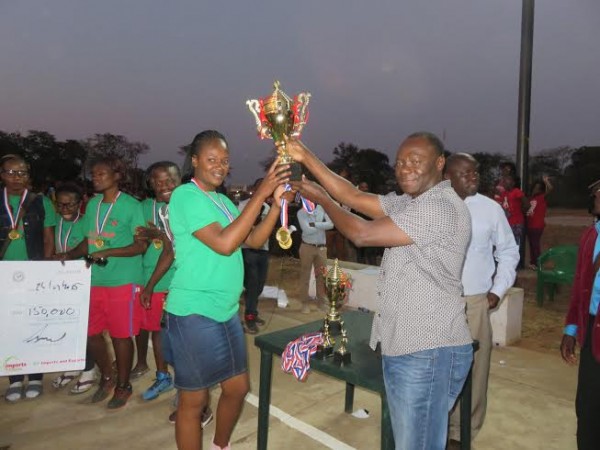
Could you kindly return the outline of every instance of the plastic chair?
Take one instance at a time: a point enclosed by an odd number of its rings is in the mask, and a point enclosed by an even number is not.
[[[578,246],[574,245],[567,245],[565,246],[557,246],[549,249],[542,254],[538,259],[537,278],[536,299],[539,306],[543,306],[544,296],[544,285],[549,284],[549,300],[553,301],[557,284],[572,284],[574,277],[576,265]]]

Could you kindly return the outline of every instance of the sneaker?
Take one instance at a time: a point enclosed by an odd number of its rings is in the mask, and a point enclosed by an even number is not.
[[[113,391],[115,387],[116,383],[114,377],[102,377],[99,384],[98,388],[91,398],[91,403],[97,403],[105,400]]]
[[[255,317],[255,321],[258,326],[262,326],[265,325],[266,322],[260,316],[256,315]]]
[[[10,384],[8,389],[6,391],[5,396],[5,400],[11,403],[17,402],[23,398],[23,382],[15,382]]]
[[[245,320],[245,331],[249,334],[257,334],[258,332],[259,331],[255,320]]]
[[[205,428],[213,419],[213,413],[210,407],[206,406],[201,416],[201,428]]]
[[[40,396],[43,392],[43,388],[42,381],[40,380],[37,380],[33,381],[29,381],[27,388],[25,390],[25,397],[28,399],[34,399]]]
[[[132,387],[131,383],[127,383],[126,385],[122,386],[120,385],[115,388],[113,397],[111,399],[108,403],[107,408],[112,410],[121,408],[125,406],[129,398],[132,394]]]
[[[152,400],[156,398],[161,394],[169,391],[173,389],[174,387],[173,381],[171,376],[168,372],[164,372],[156,371],[156,378],[153,384],[142,394],[142,398],[147,401]]]
[[[202,429],[203,428],[210,423],[213,419],[213,413],[210,407],[208,405],[204,410],[201,416],[201,419],[200,423]],[[176,422],[177,415],[177,411],[175,410],[170,414],[168,419],[171,424],[175,424]]]

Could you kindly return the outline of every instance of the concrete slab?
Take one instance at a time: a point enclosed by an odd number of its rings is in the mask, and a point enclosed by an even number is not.
[[[11,445],[10,450],[27,449],[175,449],[174,427],[166,420],[171,410],[172,393],[150,402],[143,402],[139,395],[153,381],[150,374],[134,382],[134,397],[122,411],[110,412],[103,405],[91,405],[84,402],[90,395],[70,396],[66,390],[56,391],[49,385],[53,376],[47,375],[44,382],[45,394],[36,401],[22,401],[13,405],[0,401],[0,446]],[[515,347],[494,349],[490,378],[488,414],[484,428],[473,443],[476,450],[516,449],[576,449],[574,404],[577,370],[562,363],[558,354],[546,354]],[[359,419],[343,413],[344,383],[314,372],[305,383],[299,383],[290,375],[282,373],[278,367],[279,358],[274,359],[272,404],[283,413],[270,419],[269,449],[318,449],[335,448],[378,449],[380,441],[380,401],[378,395],[357,388],[355,395],[355,409],[364,408],[369,411],[369,418]],[[251,392],[232,439],[233,449],[248,450],[256,448],[257,410],[255,406],[258,393],[259,351],[253,346],[253,337],[248,336],[249,366],[251,381]],[[290,298],[290,306],[285,309],[277,308],[275,301],[261,302],[261,316],[268,321],[262,332],[269,332],[318,319],[322,313],[301,314],[299,303]],[[204,432],[204,447],[208,449],[215,427],[214,420]],[[8,379],[0,379],[0,393],[7,389]],[[212,404],[215,409],[219,391],[217,387],[212,394]]]

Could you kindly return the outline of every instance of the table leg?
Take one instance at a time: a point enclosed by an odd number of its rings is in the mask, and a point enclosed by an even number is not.
[[[460,404],[460,432],[461,450],[471,450],[471,419],[472,397],[472,368],[468,374],[462,392]]]
[[[259,386],[259,397],[258,420],[257,447],[258,450],[267,450],[269,415],[271,391],[272,369],[272,360],[273,354],[265,350],[261,349],[261,354]]]
[[[354,392],[355,385],[348,382],[346,383],[345,402],[345,407],[344,409],[346,413],[351,413],[353,412],[353,408]]]
[[[380,445],[381,450],[394,450],[395,446],[395,442],[391,425],[391,419],[387,402],[387,398],[385,393],[381,393],[381,447]]]

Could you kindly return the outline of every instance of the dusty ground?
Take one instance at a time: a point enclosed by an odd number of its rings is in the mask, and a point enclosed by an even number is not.
[[[526,269],[519,272],[516,285],[525,289],[525,297],[523,317],[522,339],[518,345],[528,349],[544,352],[557,352],[562,336],[562,332],[565,313],[568,306],[570,287],[566,286],[559,287],[554,303],[546,301],[543,307],[538,307],[535,301],[535,272]],[[586,210],[553,209],[548,212],[547,223],[542,240],[542,250],[558,245],[571,244],[577,244],[581,233],[585,227],[591,223],[591,219]],[[290,257],[272,257],[269,272],[269,278],[267,284],[282,287],[290,297],[297,298],[297,285],[299,265],[298,260]]]

